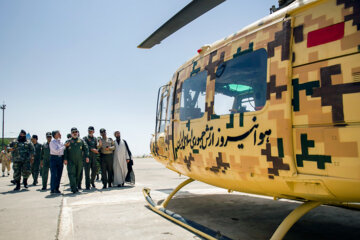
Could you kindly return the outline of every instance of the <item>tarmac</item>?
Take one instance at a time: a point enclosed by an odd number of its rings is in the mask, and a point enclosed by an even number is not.
[[[0,239],[88,239],[162,239],[166,240],[181,239],[203,239],[198,236],[162,217],[149,209],[142,193],[142,188],[147,187],[151,189],[151,196],[157,202],[163,201],[173,188],[187,178],[176,174],[150,158],[142,159],[134,159],[134,169],[137,183],[133,186],[129,184],[122,188],[114,187],[103,191],[101,181],[96,182],[96,189],[82,190],[77,195],[70,192],[66,168],[64,168],[61,187],[62,194],[50,195],[50,191],[41,191],[41,184],[16,192],[12,191],[14,187],[10,182],[13,173],[8,177],[0,177]],[[294,209],[298,206],[298,202],[282,200],[275,201],[271,198],[240,193],[227,193],[227,190],[218,188],[199,182],[193,182],[178,192],[168,206],[168,209],[233,239],[269,239],[283,219]],[[351,210],[328,206],[321,206],[311,211],[302,218],[290,230],[284,239],[294,240],[303,239],[360,239],[360,211]],[[28,182],[32,184],[32,176]]]

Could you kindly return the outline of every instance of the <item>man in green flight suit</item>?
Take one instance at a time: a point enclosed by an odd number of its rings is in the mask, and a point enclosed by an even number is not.
[[[35,150],[34,155],[33,161],[31,161],[31,169],[33,180],[33,185],[36,186],[38,182],[38,178],[40,167],[40,161],[41,157],[42,145],[38,143],[38,137],[37,135],[33,135],[31,139],[31,141],[33,144]]]
[[[99,153],[97,149],[97,140],[94,136],[94,127],[90,126],[88,129],[88,136],[85,136],[83,139],[87,144],[89,148],[89,163],[85,163],[85,167],[86,189],[89,190],[90,188],[90,182],[93,188],[95,188],[95,179],[97,172],[97,154]],[[91,170],[91,179],[90,176],[90,168]]]
[[[66,148],[64,154],[64,164],[67,165],[68,175],[70,182],[71,191],[74,193],[78,192],[78,186],[81,180],[81,174],[83,167],[83,157],[85,155],[86,163],[89,163],[89,152],[87,144],[83,140],[78,137],[78,132],[77,128],[71,128],[71,134],[72,138],[65,143]]]
[[[52,139],[52,135],[51,132],[47,132],[46,135],[47,142],[43,144],[42,148],[40,165],[42,169],[42,186],[43,186],[41,190],[45,190],[47,189],[48,175],[50,167],[50,147],[49,145]]]
[[[27,188],[27,180],[31,173],[30,165],[30,161],[32,158],[34,154],[34,149],[33,144],[26,140],[26,132],[22,129],[17,140],[9,144],[9,151],[11,151],[12,152],[13,160],[14,178],[16,186],[14,190],[15,191],[21,190],[20,189],[20,184],[21,176],[23,176],[23,179],[24,187]]]

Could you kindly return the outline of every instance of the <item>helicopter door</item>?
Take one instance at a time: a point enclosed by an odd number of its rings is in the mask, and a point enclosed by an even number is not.
[[[360,42],[359,31],[360,25],[351,21],[351,17],[356,14],[351,12],[351,6],[340,1],[325,1],[320,4],[295,15],[293,47],[294,56],[292,81],[293,97],[292,113],[294,138],[295,157],[299,173],[332,177],[360,179],[359,147],[360,139],[360,108],[358,104],[360,100],[360,54],[359,50]],[[312,21],[311,16],[324,16],[332,21]]]
[[[154,140],[151,147],[152,147],[152,153],[157,156],[161,157],[168,158],[168,147],[166,143],[165,144],[166,128],[168,126],[170,121],[167,117],[167,113],[169,96],[169,85],[161,86],[158,92],[158,101],[156,115],[156,124],[155,131]]]

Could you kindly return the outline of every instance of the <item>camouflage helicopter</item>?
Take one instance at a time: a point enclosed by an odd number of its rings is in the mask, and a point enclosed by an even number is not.
[[[153,157],[169,169],[189,178],[178,186],[159,207],[150,197],[150,189],[144,188],[143,192],[152,210],[208,239],[226,238],[168,211],[165,207],[177,191],[187,184],[195,180],[229,190],[295,200],[304,202],[286,217],[276,230],[271,239],[282,239],[295,222],[310,210],[324,204],[358,208],[360,199],[360,109],[356,103],[360,102],[360,1],[350,0],[295,0],[279,2],[279,7],[270,9],[271,14],[224,39],[200,48],[197,55],[178,68],[170,82],[159,89],[156,116],[156,129],[150,145]],[[150,48],[202,14],[222,3],[225,0],[194,0],[140,44],[138,48]]]

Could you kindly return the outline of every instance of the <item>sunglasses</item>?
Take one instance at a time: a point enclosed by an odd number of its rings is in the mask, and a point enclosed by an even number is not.
[[[78,131],[72,131],[72,133],[78,133]]]

